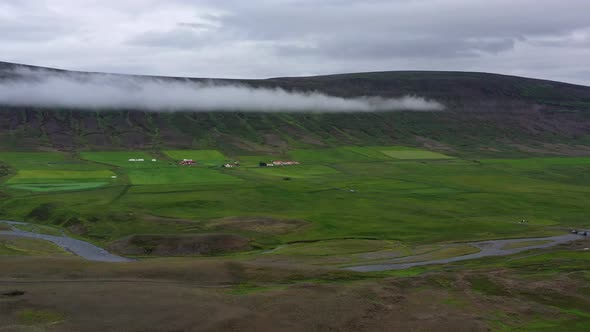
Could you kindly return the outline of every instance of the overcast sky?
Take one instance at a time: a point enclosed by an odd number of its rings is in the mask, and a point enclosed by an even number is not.
[[[293,76],[348,72],[394,70],[455,70],[492,72],[550,79],[590,85],[590,0],[580,0],[284,0],[0,0],[0,60],[77,70],[143,74],[204,77],[261,78],[279,76]]]

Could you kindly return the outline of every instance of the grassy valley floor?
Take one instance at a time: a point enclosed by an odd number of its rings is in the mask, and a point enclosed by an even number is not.
[[[543,237],[564,234],[570,229],[590,229],[587,213],[590,194],[590,157],[470,158],[398,146],[350,146],[337,148],[287,151],[282,155],[227,155],[215,150],[184,150],[59,153],[55,152],[0,152],[0,160],[6,173],[0,180],[0,219],[26,221],[38,226],[25,226],[27,231],[66,234],[139,259],[135,262],[111,264],[84,261],[49,245],[6,238],[0,239],[0,326],[15,330],[24,327],[61,331],[93,326],[97,330],[210,330],[229,329],[254,330],[382,330],[394,326],[404,330],[564,330],[586,330],[590,321],[587,263],[590,256],[588,239],[512,255],[393,271],[362,273],[339,269],[368,261],[376,263],[394,260],[405,262],[452,257],[473,253],[479,249],[463,243],[494,239]],[[259,167],[274,160],[298,161],[300,165]],[[195,159],[196,165],[179,165],[182,159]],[[236,162],[240,166],[225,169],[222,165]],[[522,245],[544,244],[540,239]]]

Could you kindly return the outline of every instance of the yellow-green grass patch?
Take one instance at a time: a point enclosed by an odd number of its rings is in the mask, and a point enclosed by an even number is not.
[[[19,170],[16,175],[6,181],[7,188],[40,192],[79,190],[92,189],[104,186],[113,180],[114,173],[108,170],[90,170],[86,171],[72,170]]]
[[[381,150],[381,152],[390,157],[395,159],[414,160],[421,160],[444,159],[449,159],[454,158],[440,153],[429,151],[424,150],[393,149]]]
[[[70,182],[80,182],[80,180],[86,180],[90,182],[96,181],[103,182],[111,179],[116,174],[109,170],[91,170],[87,171],[71,170],[19,170],[16,175],[11,178],[7,181],[8,184],[25,183],[36,183]]]
[[[0,256],[65,256],[71,255],[70,253],[48,241],[38,239],[3,236],[0,235]]]
[[[30,325],[41,325],[54,324],[64,320],[65,318],[64,314],[53,310],[45,309],[42,310],[38,309],[24,309],[18,313],[18,320],[21,324]]]

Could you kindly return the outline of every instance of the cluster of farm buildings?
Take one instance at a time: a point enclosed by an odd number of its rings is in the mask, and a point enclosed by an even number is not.
[[[268,163],[266,162],[259,162],[259,166],[262,167],[285,166],[295,165],[299,165],[300,163],[296,161],[288,161],[274,160]],[[192,160],[194,159],[184,159],[178,163],[181,165],[194,165],[198,163],[199,162]],[[235,162],[226,163],[222,165],[223,167],[228,168],[232,168],[237,167],[240,165],[238,161],[233,161]]]
[[[194,159],[184,159],[178,163],[181,165],[195,165],[199,162],[192,160]],[[231,168],[239,166],[239,162],[235,161],[234,162],[228,163],[223,164],[223,167],[227,168]]]
[[[263,161],[259,162],[259,167],[287,166],[294,165],[299,165],[300,163],[296,161],[288,161],[274,160],[268,163]],[[184,159],[178,162],[179,165],[185,165],[189,166],[192,165],[196,165],[198,162],[192,159]],[[239,162],[235,161],[234,162],[228,163],[223,164],[223,167],[228,168],[233,168],[239,166]],[[128,159],[129,162],[144,162],[144,159]],[[151,159],[152,162],[156,162],[158,159]]]
[[[295,165],[299,165],[300,163],[296,161],[284,161],[276,160],[274,161],[269,162],[271,163],[261,162],[260,161],[259,166],[262,167],[284,166]]]

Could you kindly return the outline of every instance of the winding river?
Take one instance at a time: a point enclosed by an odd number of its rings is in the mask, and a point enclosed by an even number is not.
[[[493,256],[502,256],[514,254],[527,250],[547,248],[553,246],[578,240],[585,239],[583,235],[570,233],[564,235],[549,237],[494,240],[464,243],[460,245],[470,245],[481,250],[475,253],[435,260],[428,260],[404,263],[399,261],[407,260],[421,255],[403,257],[398,259],[393,259],[386,263],[354,266],[344,269],[361,272],[369,272],[406,269],[411,267],[438,264],[444,264],[454,262]],[[543,241],[543,243],[513,248],[503,248],[507,245],[530,242],[531,241]]]
[[[403,262],[414,257],[419,258],[420,255],[402,257],[390,260],[386,263],[361,265],[343,268],[345,269],[360,272],[366,272],[407,269],[412,267],[436,264],[442,264],[485,257],[509,255],[532,249],[541,249],[586,238],[583,234],[571,234],[549,237],[494,240],[464,243],[456,245],[470,245],[481,250],[479,252],[453,257],[441,259],[417,261],[413,262]],[[121,262],[134,261],[132,259],[116,255],[109,252],[102,248],[87,242],[69,237],[64,234],[60,236],[49,235],[36,233],[20,230],[12,225],[29,225],[29,223],[21,222],[0,220],[0,223],[4,223],[12,226],[10,231],[0,231],[0,235],[24,237],[46,240],[85,259],[93,261],[110,262]],[[506,245],[523,243],[527,243],[533,241],[542,241],[537,244],[533,244],[514,247],[505,247]],[[445,247],[452,247],[453,245],[448,245]]]
[[[58,236],[42,234],[19,230],[13,226],[11,231],[0,231],[0,235],[34,238],[49,241],[64,249],[77,255],[85,259],[93,261],[110,262],[122,262],[131,261],[133,260],[110,253],[104,249],[90,243],[69,237],[64,234],[62,236]],[[26,225],[29,223],[0,220],[0,222],[11,225]]]

